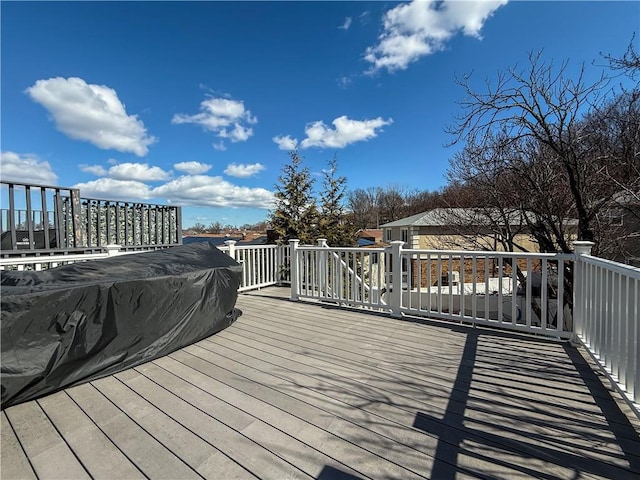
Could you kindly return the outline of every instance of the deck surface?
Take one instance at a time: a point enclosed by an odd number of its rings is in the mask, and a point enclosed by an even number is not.
[[[182,479],[197,478],[334,479],[492,478],[513,479],[640,478],[640,423],[586,359],[586,354],[563,343],[529,338],[521,335],[421,320],[399,319],[312,303],[286,301],[284,289],[271,288],[240,296],[237,304],[244,314],[227,330],[163,358],[114,375],[9,408],[2,412],[0,477],[4,480],[15,478],[123,478]]]

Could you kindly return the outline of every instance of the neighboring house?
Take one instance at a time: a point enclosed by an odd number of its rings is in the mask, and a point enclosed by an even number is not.
[[[356,234],[356,239],[358,247],[373,247],[384,246],[382,241],[383,233],[382,229],[360,229]]]
[[[399,240],[405,242],[405,248],[433,250],[439,249],[466,250],[487,249],[497,251],[503,250],[500,238],[502,234],[496,230],[510,231],[514,244],[520,246],[516,251],[524,251],[537,252],[539,248],[533,237],[529,233],[521,213],[515,211],[509,215],[508,224],[497,212],[484,209],[444,208],[438,208],[382,225],[383,235],[383,242],[389,242]]]
[[[600,252],[601,256],[621,263],[625,263],[640,268],[640,194],[634,194],[623,192],[613,197],[610,207],[605,209],[599,219],[604,226],[603,235],[608,235],[609,251]]]

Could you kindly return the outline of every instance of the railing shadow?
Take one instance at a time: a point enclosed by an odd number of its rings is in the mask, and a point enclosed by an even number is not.
[[[433,465],[430,477],[436,479],[454,479],[460,471],[459,455],[463,454],[481,460],[488,460],[497,464],[502,461],[462,448],[465,440],[481,441],[489,446],[499,444],[502,451],[519,455],[528,455],[572,470],[576,479],[584,474],[602,476],[606,478],[640,478],[635,476],[640,470],[640,456],[638,456],[640,438],[635,429],[596,374],[586,362],[577,350],[569,345],[563,344],[564,350],[583,380],[596,404],[603,414],[612,433],[628,464],[626,468],[558,449],[503,436],[474,426],[466,426],[465,415],[470,397],[471,381],[478,351],[479,334],[473,330],[467,334],[457,374],[453,383],[452,394],[442,417],[438,417],[418,411],[412,426],[438,438]],[[535,472],[526,467],[510,464],[510,467],[526,475],[545,476],[542,472]]]
[[[596,404],[605,418],[617,442],[629,463],[631,470],[638,473],[640,479],[640,458],[637,453],[640,449],[640,437],[636,429],[631,423],[628,416],[621,410],[620,406],[611,395],[611,391],[605,387],[601,379],[583,357],[580,352],[569,344],[564,344],[564,350],[587,387]]]
[[[470,387],[478,345],[478,332],[472,331],[467,333],[458,371],[452,388],[459,391],[455,402],[449,400],[443,417],[435,424],[429,421],[430,416],[417,412],[413,426],[428,433],[435,434],[439,438],[434,456],[434,461],[430,477],[436,479],[455,478],[458,471],[457,464],[457,458],[460,451],[461,445],[465,438],[464,414],[467,407]],[[445,435],[447,441],[443,442]],[[434,432],[433,426],[437,426]]]
[[[362,480],[362,478],[336,468],[329,465],[325,465],[320,473],[316,478],[316,480]]]

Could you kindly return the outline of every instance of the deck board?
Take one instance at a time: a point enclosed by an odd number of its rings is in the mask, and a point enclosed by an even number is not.
[[[38,403],[79,460],[95,479],[123,478],[134,479],[144,479],[144,476],[113,443],[105,433],[100,430],[90,417],[85,414],[66,392],[59,392],[39,399]]]
[[[37,478],[21,445],[10,424],[5,412],[2,412],[2,416],[0,430],[2,437],[2,442],[0,450],[0,478],[9,480],[20,479],[33,479]]]
[[[91,478],[62,436],[57,431],[37,402],[27,402],[13,407],[5,411],[13,429],[21,444],[37,476],[41,478],[60,479],[87,479]]]
[[[399,319],[312,302],[290,302],[283,298],[284,289],[271,288],[240,296],[238,306],[244,313],[229,329],[155,361],[3,411],[1,436],[2,478],[199,478],[270,479],[505,478],[640,478],[640,421],[609,387],[585,353],[562,343],[484,328],[471,328],[451,323],[409,318]]]

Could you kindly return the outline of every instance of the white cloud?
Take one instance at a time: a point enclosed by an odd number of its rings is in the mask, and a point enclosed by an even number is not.
[[[224,171],[225,174],[236,177],[244,178],[252,176],[266,169],[266,167],[259,163],[251,164],[242,164],[230,163]]]
[[[345,89],[353,82],[352,76],[341,75],[337,80],[338,84],[341,88]]]
[[[295,150],[298,145],[297,139],[291,138],[288,134],[287,136],[276,136],[271,139],[278,145],[280,150],[284,150],[288,151]]]
[[[263,188],[253,188],[238,186],[224,180],[218,176],[193,175],[195,176],[183,176],[152,190],[152,196],[165,198],[172,203],[184,205],[222,207],[244,207],[268,209],[273,207],[273,193]]]
[[[212,145],[215,150],[222,151],[226,151],[227,149],[226,145],[225,145],[224,141],[220,140],[219,142],[215,143],[212,144]]]
[[[83,197],[112,200],[126,200],[130,201],[145,200],[150,197],[150,189],[145,183],[134,180],[122,180],[110,178],[103,178],[91,181],[74,185],[74,188],[79,188]]]
[[[455,0],[431,1],[415,0],[410,3],[401,4],[387,11],[383,17],[384,30],[378,39],[378,44],[367,48],[364,59],[371,63],[370,73],[386,68],[389,72],[406,69],[409,64],[416,61],[421,57],[442,50],[449,39],[461,31],[464,35],[480,38],[480,32],[485,22],[500,7],[506,4],[508,0],[463,1]]]
[[[227,138],[234,142],[242,142],[247,141],[249,137],[253,135],[253,129],[249,127],[245,127],[239,124],[235,124],[233,129],[231,131],[227,131],[227,129],[221,129],[218,135],[223,138]]]
[[[394,122],[392,119],[385,120],[380,117],[369,120],[353,120],[344,115],[335,119],[332,123],[334,128],[330,128],[321,121],[312,122],[305,127],[305,134],[308,136],[299,144],[303,149],[311,147],[330,148],[343,148],[353,143],[361,141],[366,141],[377,136],[377,130]]]
[[[253,135],[253,130],[249,125],[257,123],[257,117],[253,116],[250,111],[245,109],[244,102],[226,98],[220,98],[209,96],[200,104],[200,112],[194,115],[182,114],[175,114],[172,119],[172,123],[177,124],[185,124],[189,123],[199,125],[221,138],[228,139],[234,142],[244,142]],[[224,144],[221,140],[219,143],[212,146],[219,150],[225,150]]]
[[[103,167],[99,165],[92,165],[80,164],[79,167],[82,172],[88,173],[92,174],[96,176],[103,176],[107,175],[107,170]]]
[[[157,140],[148,134],[144,125],[135,115],[128,115],[115,90],[103,85],[89,84],[82,79],[74,77],[66,78],[57,77],[44,80],[39,80],[26,90],[32,99],[48,110],[60,131],[74,139],[87,141],[102,149],[112,149],[124,152],[130,152],[142,157],[148,153],[148,147]]]
[[[185,172],[192,175],[203,174],[210,170],[212,167],[211,165],[202,163],[195,161],[190,161],[186,162],[180,162],[173,165],[176,170]]]
[[[0,178],[5,181],[11,181],[49,185],[55,185],[57,180],[57,176],[53,171],[50,165],[47,161],[41,160],[36,155],[30,154],[19,154],[9,151],[4,152],[0,152]]]
[[[163,170],[159,167],[153,166],[150,167],[147,163],[120,163],[109,168],[108,172],[108,176],[113,179],[120,180],[155,181],[168,180],[171,175]]]
[[[350,27],[352,23],[352,18],[350,17],[346,17],[343,24],[337,28],[344,30],[348,30]]]

